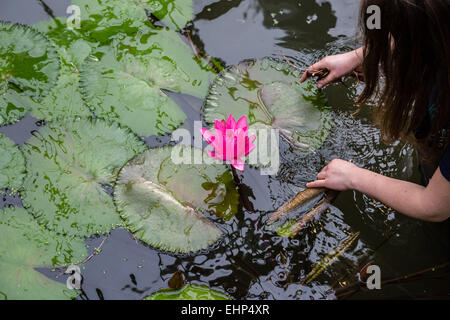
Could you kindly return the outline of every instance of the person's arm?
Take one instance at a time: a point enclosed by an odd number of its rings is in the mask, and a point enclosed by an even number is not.
[[[343,191],[351,189],[356,190],[376,199],[399,212],[414,218],[430,221],[438,222],[443,221],[450,217],[450,183],[442,174],[439,168],[435,172],[427,187],[424,187],[413,183],[395,179],[384,176],[365,169],[360,168],[349,162],[343,160],[335,159],[328,164],[318,175],[316,181],[308,183],[306,187],[325,187],[330,189]]]
[[[329,70],[329,74],[325,78],[318,81],[317,87],[320,88],[332,82],[337,80],[346,75],[351,74],[354,70],[358,70],[361,66],[363,61],[363,47],[354,50],[343,54],[328,56],[324,58],[318,62],[309,67],[301,77],[300,82],[304,82],[308,77],[308,71],[313,70],[325,69],[325,68]]]

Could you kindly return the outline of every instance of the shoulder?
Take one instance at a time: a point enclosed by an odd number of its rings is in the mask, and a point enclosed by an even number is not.
[[[442,174],[447,180],[448,181],[450,182],[450,144],[448,145],[443,157],[440,162],[439,167]]]

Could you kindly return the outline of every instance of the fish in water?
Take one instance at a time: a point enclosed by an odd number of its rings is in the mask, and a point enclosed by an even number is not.
[[[278,220],[283,216],[289,212],[309,201],[321,194],[327,190],[324,188],[308,188],[298,193],[293,199],[292,199],[281,207],[268,219],[267,223],[272,223]]]

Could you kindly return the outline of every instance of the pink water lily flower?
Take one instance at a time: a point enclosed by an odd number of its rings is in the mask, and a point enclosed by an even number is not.
[[[214,158],[225,161],[230,164],[239,171],[244,171],[244,161],[241,159],[246,156],[255,149],[255,145],[253,143],[257,135],[248,136],[247,116],[242,116],[237,123],[231,114],[230,114],[226,122],[224,121],[215,120],[215,136],[208,130],[204,128],[200,128],[202,136],[215,150],[208,150],[208,155]]]

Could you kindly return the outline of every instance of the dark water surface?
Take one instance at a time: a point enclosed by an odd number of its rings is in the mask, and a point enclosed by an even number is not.
[[[86,240],[91,249],[97,246],[106,238],[100,254],[93,257],[82,267],[83,283],[83,299],[140,299],[166,286],[174,271],[182,270],[187,282],[206,285],[227,292],[233,299],[334,299],[333,289],[357,281],[357,273],[369,260],[380,266],[383,278],[396,277],[450,261],[449,223],[438,224],[413,221],[356,192],[343,192],[329,211],[313,226],[300,233],[295,239],[283,238],[265,227],[263,223],[273,211],[303,188],[305,183],[313,179],[319,170],[333,158],[341,158],[389,176],[416,182],[420,181],[414,149],[409,145],[399,142],[389,145],[383,144],[380,134],[371,121],[371,107],[366,107],[353,116],[358,107],[353,101],[363,86],[355,87],[355,81],[348,79],[341,83],[331,85],[324,90],[333,109],[335,125],[329,138],[319,150],[307,155],[296,153],[286,145],[281,145],[281,168],[276,176],[261,176],[258,170],[248,168],[240,176],[254,209],[251,213],[242,206],[237,215],[227,223],[219,223],[226,235],[207,250],[187,255],[170,254],[153,249],[134,239],[130,233],[122,229],[113,230],[109,235],[97,236]],[[271,56],[282,60],[283,54],[302,68],[329,54],[344,52],[358,47],[357,26],[358,0],[271,0],[230,0],[212,1],[195,1],[195,19],[188,26],[195,44],[199,49],[229,66],[246,59]],[[448,278],[432,277],[398,284],[387,284],[377,291],[361,291],[346,297],[356,299],[449,297],[450,285]],[[1,0],[0,5],[0,20],[32,24],[41,20],[64,15],[70,1],[52,0]],[[302,285],[302,280],[322,258],[354,232],[361,232],[358,240],[337,260],[309,285]],[[41,124],[37,119],[27,116],[16,124],[0,128],[1,131],[21,146]],[[189,96],[171,94],[189,117],[183,127],[193,129],[193,120],[200,120],[203,101]],[[149,146],[160,146],[170,143],[170,135],[144,138]],[[12,204],[21,205],[19,196],[4,196],[0,201],[0,208]],[[60,271],[42,270],[48,276],[65,283],[65,277]]]

